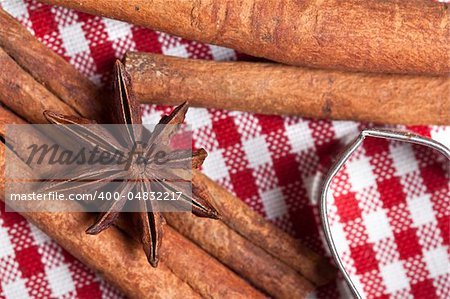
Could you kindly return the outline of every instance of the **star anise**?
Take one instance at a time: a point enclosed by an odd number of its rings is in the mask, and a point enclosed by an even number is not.
[[[112,118],[114,123],[125,125],[122,134],[115,136],[106,130],[98,130],[94,127],[89,129],[84,128],[83,125],[97,124],[95,121],[79,117],[67,116],[50,111],[44,113],[49,122],[57,125],[68,135],[75,137],[75,142],[91,148],[96,147],[111,154],[119,152],[127,156],[133,146],[140,149],[133,151],[142,153],[139,158],[148,157],[156,149],[165,149],[170,148],[170,141],[184,121],[188,106],[186,102],[174,109],[172,113],[163,117],[152,133],[139,126],[132,126],[141,124],[140,107],[135,99],[130,78],[121,62],[117,61],[115,65],[114,78],[114,92]],[[64,192],[75,188],[73,182],[77,186],[77,190],[90,191],[108,184],[120,182],[116,191],[123,193],[132,192],[148,192],[152,190],[173,190],[177,188],[177,184],[166,178],[173,177],[180,179],[189,178],[188,172],[189,168],[200,168],[207,154],[203,148],[193,152],[189,150],[168,150],[169,161],[162,166],[151,163],[132,163],[128,169],[116,164],[106,165],[100,169],[81,168],[77,171],[72,171],[70,179],[60,180],[55,179],[49,181],[43,190],[47,192],[52,191]],[[140,236],[141,242],[150,264],[155,268],[158,263],[158,253],[161,243],[165,221],[162,214],[158,210],[157,201],[135,201],[139,206],[139,212],[131,213],[132,221]],[[182,192],[181,201],[192,206],[192,213],[201,217],[218,218],[218,213],[209,200],[209,194],[205,187],[197,185],[193,182],[189,181],[192,185],[192,195],[187,192]],[[119,215],[127,204],[133,204],[125,198],[110,202],[104,212],[100,213],[95,223],[86,230],[87,234],[97,234],[113,225],[117,220]]]

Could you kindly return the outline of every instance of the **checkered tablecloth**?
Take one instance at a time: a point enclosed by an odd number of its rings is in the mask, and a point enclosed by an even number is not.
[[[449,223],[449,164],[428,151],[416,146],[379,140],[367,140],[334,180],[330,200],[330,219],[338,250],[346,266],[365,297],[372,298],[450,298]],[[326,254],[317,205],[321,178],[343,146],[358,134],[360,130],[373,125],[350,122],[306,119],[297,117],[278,117],[209,109],[192,108],[187,115],[187,123],[193,127],[195,146],[207,149],[209,155],[203,168],[205,173],[240,197],[254,209],[271,221],[322,254]],[[130,50],[146,51],[193,58],[225,60],[246,58],[232,50],[194,42],[119,22],[25,0],[0,0],[0,5],[30,29],[40,40],[75,66],[84,74],[99,84],[106,83],[115,58]],[[4,204],[0,204],[0,298],[122,298],[121,294],[101,278],[88,269],[18,214],[5,212]],[[450,127],[424,126],[398,128],[415,132],[450,145]],[[320,298],[346,298],[350,296],[341,278],[317,291],[314,296]],[[143,117],[144,123],[155,123],[164,111],[170,111],[169,107],[146,106]]]

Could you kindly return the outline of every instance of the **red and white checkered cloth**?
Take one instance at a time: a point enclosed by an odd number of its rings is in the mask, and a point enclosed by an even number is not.
[[[448,162],[438,160],[428,151],[416,146],[379,140],[367,140],[334,180],[330,207],[331,225],[339,252],[355,282],[362,290],[365,298],[450,298],[449,223],[449,179]],[[313,120],[296,117],[265,116],[238,112],[192,108],[187,115],[187,123],[192,125],[196,147],[204,147],[209,154],[202,171],[236,194],[257,211],[322,254],[326,254],[317,205],[321,174],[326,170],[339,150],[368,125],[353,122]],[[97,83],[106,83],[115,58],[130,50],[146,51],[193,58],[212,59],[239,59],[241,55],[232,50],[190,41],[124,23],[24,0],[0,0],[0,5],[30,29],[39,39]],[[4,204],[0,204],[0,298],[122,298],[121,294],[17,214],[5,212]],[[450,145],[450,127],[425,126],[415,127],[399,127],[433,138]],[[347,298],[351,296],[342,280],[337,281],[319,289],[313,296],[319,298]],[[147,106],[143,117],[144,123],[155,123],[168,108]]]

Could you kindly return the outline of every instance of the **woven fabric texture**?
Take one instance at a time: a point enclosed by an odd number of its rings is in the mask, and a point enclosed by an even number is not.
[[[366,298],[450,298],[449,225],[449,164],[427,149],[402,143],[368,139],[333,180],[329,209],[331,226],[339,252],[348,270]],[[339,151],[363,129],[374,125],[345,121],[314,120],[297,117],[268,116],[222,110],[191,108],[187,116],[187,123],[192,126],[195,147],[203,147],[210,153],[202,169],[205,173],[237,195],[256,211],[321,254],[327,254],[319,219],[318,200],[321,179]],[[233,60],[246,58],[233,50],[191,41],[124,23],[25,0],[0,0],[0,5],[22,23],[45,44],[98,84],[108,83],[114,60],[130,50],[151,52],[200,59]],[[120,293],[74,258],[18,214],[5,212],[5,205],[0,203],[0,299],[25,298],[123,298]],[[424,126],[397,126],[392,128],[412,131],[450,145],[450,127]],[[341,277],[334,282],[317,290],[311,297],[324,298],[346,298],[350,296]],[[155,123],[164,112],[169,112],[172,107],[144,106],[143,123]]]

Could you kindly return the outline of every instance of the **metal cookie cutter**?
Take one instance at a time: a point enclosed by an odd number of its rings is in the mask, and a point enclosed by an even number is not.
[[[428,147],[437,151],[450,161],[450,149],[438,142],[431,139],[407,132],[394,131],[381,129],[369,129],[367,130],[363,130],[360,134],[344,151],[330,169],[324,180],[322,191],[320,197],[320,208],[321,218],[326,240],[329,246],[330,252],[334,259],[337,266],[343,275],[350,289],[356,298],[362,298],[362,297],[345,268],[338,254],[329,223],[327,212],[327,196],[333,178],[338,172],[349,158],[358,148],[362,143],[366,137],[369,137],[394,140],[416,144]]]

